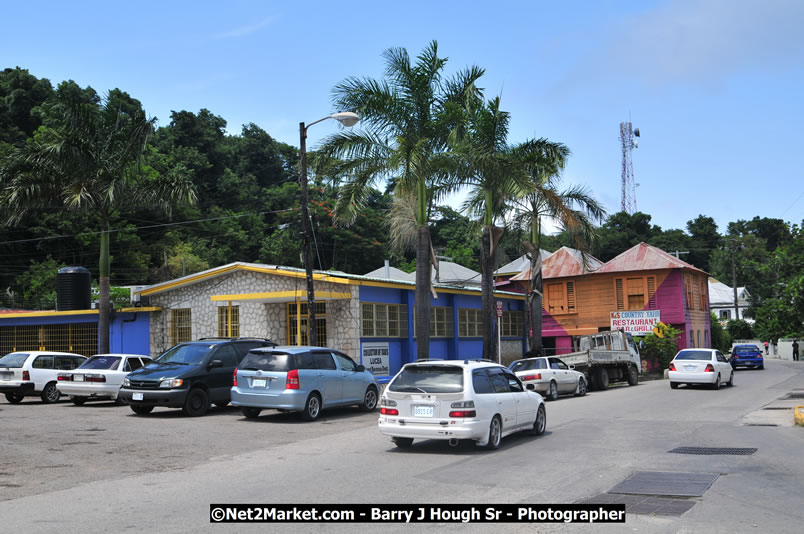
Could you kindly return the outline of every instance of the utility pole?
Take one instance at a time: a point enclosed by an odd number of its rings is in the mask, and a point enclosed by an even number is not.
[[[307,307],[308,311],[307,336],[308,345],[315,345],[317,340],[316,333],[315,307],[313,273],[313,257],[310,236],[310,220],[308,208],[309,199],[308,194],[307,166],[306,157],[306,146],[307,128],[304,122],[300,122],[300,176],[301,198],[301,218],[303,245],[303,261],[305,268],[307,292]],[[300,315],[297,309],[297,317]],[[302,304],[297,302],[298,307]]]
[[[735,243],[732,239],[731,244],[731,256],[732,276],[733,294],[734,298],[735,320],[739,319],[738,293],[737,290],[736,267],[735,256],[735,252],[736,248]]]
[[[690,252],[688,251],[681,251],[677,250],[673,252],[670,252],[670,254],[674,256],[678,259],[680,259],[679,256],[679,255],[683,254],[687,254]]]

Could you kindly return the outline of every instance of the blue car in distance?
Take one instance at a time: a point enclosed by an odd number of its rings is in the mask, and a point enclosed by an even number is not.
[[[310,421],[317,419],[322,409],[338,406],[357,405],[364,411],[375,410],[379,396],[379,386],[373,374],[341,352],[330,348],[307,346],[279,346],[252,349],[234,371],[234,384],[231,390],[232,405],[240,407],[245,418],[256,419],[264,408],[299,412],[303,419]]]
[[[745,344],[741,345],[737,345],[732,349],[730,362],[733,369],[741,367],[764,369],[764,361],[761,349],[755,345]]]

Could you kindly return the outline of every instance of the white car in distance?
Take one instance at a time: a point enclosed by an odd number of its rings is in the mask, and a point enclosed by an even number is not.
[[[460,440],[472,440],[479,446],[492,450],[499,448],[502,437],[525,429],[536,435],[544,434],[546,426],[546,414],[543,399],[538,393],[528,390],[510,370],[494,362],[471,360],[432,360],[406,364],[387,386],[380,400],[381,413],[378,422],[380,432],[390,437],[397,447],[409,448],[415,439],[447,440],[451,446],[457,446]]]
[[[726,357],[719,351],[715,349],[684,349],[679,351],[669,365],[669,373],[670,387],[675,390],[681,384],[704,384],[718,390],[723,382],[728,386],[734,386],[734,370]]]
[[[588,390],[585,375],[567,364],[557,357],[534,357],[515,361],[508,366],[526,386],[532,384],[535,390],[544,396],[548,401],[556,400],[560,394],[573,394],[577,396],[584,396]]]
[[[142,355],[122,354],[96,354],[72,371],[58,374],[57,388],[62,394],[69,395],[72,402],[76,405],[83,405],[88,399],[105,399],[117,401],[119,390],[126,375],[135,370],[151,362],[151,357]]]

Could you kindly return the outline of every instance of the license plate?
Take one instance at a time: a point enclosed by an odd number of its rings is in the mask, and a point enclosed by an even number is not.
[[[73,375],[73,381],[79,382],[84,381],[84,376],[82,375]]]
[[[252,382],[252,387],[257,388],[265,388],[267,383],[267,379],[253,379]]]
[[[685,371],[695,371],[697,367],[698,366],[686,366],[684,367]]]
[[[434,413],[434,408],[431,406],[415,406],[414,409],[414,416],[419,417],[433,417]]]
[[[141,393],[133,393],[132,396],[132,400],[138,401],[142,401],[143,399],[143,394]]]

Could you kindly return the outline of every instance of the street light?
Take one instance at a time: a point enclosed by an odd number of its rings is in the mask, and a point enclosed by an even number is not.
[[[316,338],[315,310],[313,276],[312,272],[313,258],[312,244],[310,238],[310,218],[308,208],[308,193],[306,151],[306,140],[308,127],[328,119],[335,119],[345,126],[350,127],[357,123],[360,119],[356,113],[350,112],[338,112],[313,122],[306,126],[304,122],[300,122],[300,173],[302,229],[303,243],[303,261],[306,273],[308,316],[308,325],[307,332],[309,345],[314,345]],[[299,337],[297,344],[302,343]]]

